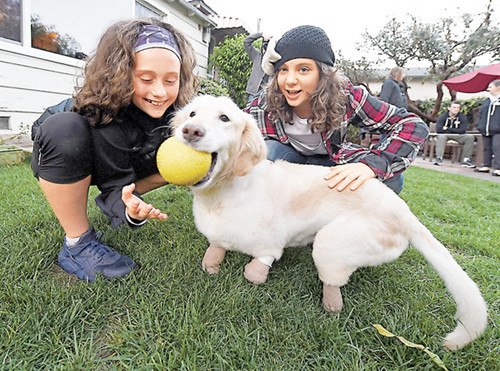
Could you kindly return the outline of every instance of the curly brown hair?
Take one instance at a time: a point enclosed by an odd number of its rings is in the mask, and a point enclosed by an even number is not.
[[[348,81],[335,68],[320,62],[315,61],[318,66],[320,75],[318,85],[315,91],[312,93],[310,98],[312,110],[312,115],[307,119],[311,129],[315,133],[339,129],[343,120],[346,109],[347,98],[344,91]],[[293,112],[279,88],[277,74],[275,74],[268,86],[266,99],[268,112],[270,112],[273,118],[277,118],[284,122],[292,122],[293,118]]]
[[[87,117],[91,125],[106,125],[119,116],[120,110],[131,103],[133,92],[133,70],[135,65],[134,52],[134,45],[143,25],[156,25],[166,29],[172,33],[179,47],[182,59],[181,64],[179,93],[174,108],[181,108],[195,95],[198,81],[193,71],[196,66],[196,61],[194,49],[185,36],[169,24],[153,18],[148,19],[137,19],[117,22],[109,27],[102,36],[94,53],[88,60],[83,71],[84,83],[77,87],[75,96],[74,109],[78,113]]]

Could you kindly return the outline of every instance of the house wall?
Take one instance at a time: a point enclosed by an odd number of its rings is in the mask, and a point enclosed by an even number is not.
[[[437,95],[436,90],[436,86],[437,82],[427,77],[417,77],[407,76],[406,80],[409,88],[408,94],[412,100],[421,100],[436,99]],[[466,100],[478,97],[487,97],[487,92],[473,93],[463,93],[457,92],[457,100]],[[374,94],[379,94],[383,83],[384,79],[369,80],[369,87]],[[450,99],[450,96],[446,87],[444,87],[444,99]]]
[[[31,34],[29,22],[24,22],[22,42],[18,43],[0,38],[0,117],[8,118],[8,130],[0,130],[0,134],[5,133],[17,133],[30,126],[41,114],[47,107],[55,104],[72,95],[84,64],[80,60],[38,49],[31,47]],[[189,4],[185,1],[152,0],[142,2],[150,5],[166,14],[165,20],[175,26],[189,38],[196,52],[198,65],[194,73],[204,78],[207,73],[209,31],[210,21],[205,17],[189,9]],[[114,20],[132,18],[135,13],[135,0],[121,0],[122,8],[113,14]],[[30,15],[29,0],[24,0],[23,5],[23,13]],[[91,24],[94,29],[105,29],[107,25]],[[74,14],[74,22],[82,21],[78,14]],[[76,2],[86,2],[86,0],[72,0]],[[23,16],[24,21],[30,16]]]

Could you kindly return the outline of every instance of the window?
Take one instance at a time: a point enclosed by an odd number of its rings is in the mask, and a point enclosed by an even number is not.
[[[21,0],[0,0],[0,37],[17,42],[21,42],[21,4],[22,6]]]
[[[9,117],[4,116],[0,116],[0,130],[8,130],[10,129],[9,124]]]
[[[83,59],[95,49],[100,37],[107,27],[118,20],[132,18],[130,7],[124,5],[124,0],[28,0],[24,5],[30,8],[23,14],[23,0],[0,0],[0,40],[4,39],[19,43],[23,40],[31,40],[31,47],[53,53],[60,54],[74,58]],[[135,17],[152,17],[165,20],[168,14],[159,10],[145,1],[135,0]],[[30,23],[31,37],[22,37],[23,24]]]
[[[83,58],[91,52],[96,46],[99,38],[106,27],[114,21],[121,18],[127,18],[129,14],[122,0],[75,0],[71,1],[63,0],[31,0],[30,18],[31,24],[31,47],[76,58]]]
[[[211,34],[210,31],[211,30],[207,27],[203,27],[202,30],[202,39],[205,43],[209,43]]]

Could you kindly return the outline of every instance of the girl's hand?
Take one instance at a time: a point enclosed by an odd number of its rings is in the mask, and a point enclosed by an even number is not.
[[[329,180],[328,185],[329,188],[335,188],[339,191],[342,191],[348,187],[352,191],[357,190],[366,180],[377,177],[376,175],[370,167],[362,163],[350,163],[350,164],[334,166],[330,168],[330,172],[325,176],[325,180]]]
[[[148,204],[132,193],[135,189],[135,184],[133,183],[129,185],[122,188],[122,199],[125,204],[127,213],[130,218],[141,221],[147,219],[167,220],[167,215],[163,213],[158,209],[154,208],[151,204]]]

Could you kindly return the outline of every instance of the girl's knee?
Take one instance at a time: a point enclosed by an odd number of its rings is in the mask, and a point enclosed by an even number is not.
[[[48,118],[40,127],[41,132],[37,139],[42,150],[56,151],[58,155],[67,158],[81,158],[82,154],[89,153],[92,151],[92,146],[89,125],[85,118],[73,112],[66,112],[56,114]]]
[[[89,126],[85,118],[73,112],[66,112],[56,114],[50,117],[41,125],[34,144],[31,164],[35,176],[57,183],[70,183],[90,175],[92,167],[92,143]]]

